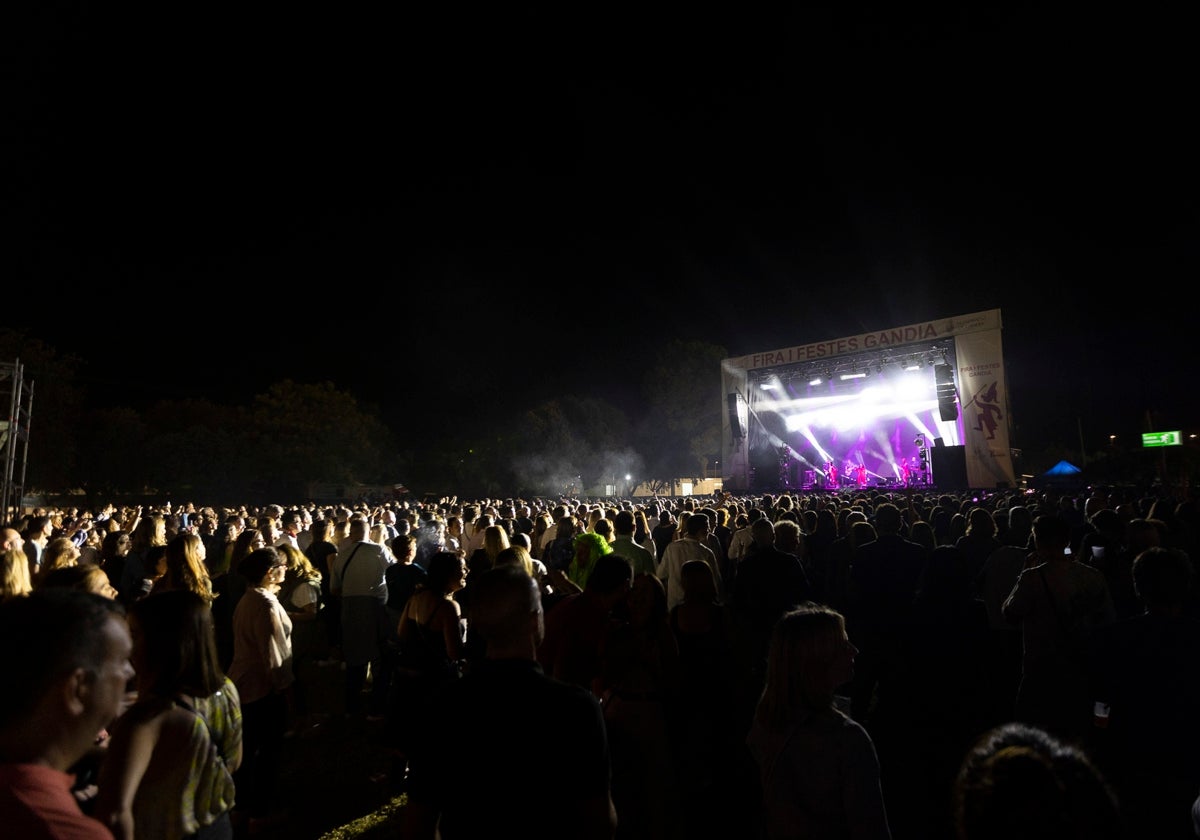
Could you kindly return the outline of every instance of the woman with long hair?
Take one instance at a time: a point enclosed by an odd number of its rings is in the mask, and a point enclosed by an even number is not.
[[[145,593],[143,583],[156,577],[155,559],[148,557],[152,548],[165,547],[167,542],[165,517],[156,513],[149,513],[144,515],[138,515],[130,532],[131,543],[130,550],[126,555],[120,581],[115,585],[118,590],[120,599],[128,606]]]
[[[33,590],[30,572],[30,565],[28,557],[22,547],[14,547],[0,553],[0,602],[9,598],[27,595]]]
[[[100,565],[104,570],[109,579],[110,584],[119,592],[127,557],[131,549],[131,538],[128,532],[118,529],[107,532],[102,541],[100,551]]]
[[[80,565],[61,567],[39,576],[37,589],[58,587],[75,589],[92,592],[113,600],[117,598],[117,591],[110,583],[102,568],[95,565],[86,564]]]
[[[245,528],[236,538],[231,552],[229,569],[212,580],[213,592],[218,596],[213,604],[214,616],[220,660],[223,667],[229,668],[233,657],[233,615],[238,603],[248,589],[245,578],[237,572],[241,562],[253,551],[265,547],[266,543],[263,533],[256,528]]]
[[[314,568],[306,555],[299,548],[285,542],[275,547],[286,563],[285,577],[276,596],[293,623],[292,647],[293,651],[293,671],[296,681],[292,694],[295,702],[292,710],[297,728],[304,729],[314,722],[312,706],[313,685],[317,675],[317,663],[327,655],[328,644],[322,612],[324,605],[321,594],[322,574]]]
[[[180,532],[174,536],[166,546],[166,572],[155,583],[151,590],[151,595],[170,590],[187,589],[199,595],[211,604],[216,598],[206,563],[206,548],[201,536],[186,532]]]
[[[492,568],[496,559],[502,551],[510,547],[511,542],[506,530],[501,525],[488,525],[483,532],[483,543],[481,547],[471,554],[468,560],[468,583],[478,575]]]
[[[834,692],[853,678],[856,647],[848,640],[842,615],[828,607],[813,604],[784,614],[773,631],[764,688],[746,741],[759,768],[765,838],[844,837],[891,839],[880,781],[880,767],[873,742],[864,728],[837,708]]]
[[[56,569],[76,565],[81,552],[68,537],[57,537],[48,542],[42,553],[42,560],[34,583],[36,587],[38,579],[47,573]]]
[[[129,620],[133,649],[131,660],[136,672],[137,700],[113,725],[111,741],[101,768],[95,814],[118,838],[148,837],[171,838],[232,838],[231,814],[235,797],[234,775],[242,758],[242,722],[239,694],[232,680],[220,669],[210,608],[206,599],[189,589],[176,589],[138,600],[130,607]]]

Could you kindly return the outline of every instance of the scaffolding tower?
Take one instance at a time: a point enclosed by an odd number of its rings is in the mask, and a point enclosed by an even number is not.
[[[3,522],[13,522],[20,516],[24,494],[33,393],[33,381],[25,383],[23,367],[18,359],[12,363],[0,363],[0,392],[8,406],[7,420],[0,422],[0,452],[3,456],[3,473],[0,485],[0,502],[3,506]]]

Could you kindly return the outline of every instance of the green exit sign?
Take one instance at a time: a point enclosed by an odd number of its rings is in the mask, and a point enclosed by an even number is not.
[[[1182,438],[1181,431],[1170,431],[1166,432],[1154,432],[1142,434],[1143,447],[1154,447],[1182,445]]]

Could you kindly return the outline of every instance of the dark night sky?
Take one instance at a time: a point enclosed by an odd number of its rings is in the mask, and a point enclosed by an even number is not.
[[[1183,19],[1024,17],[1012,11],[932,20],[889,14],[735,12],[587,18],[581,10],[389,12],[216,4],[192,8],[39,6],[5,28],[14,63],[4,132],[6,325],[24,325],[61,350],[83,356],[96,399],[127,403],[188,395],[243,401],[279,379],[329,380],[382,407],[394,428],[427,428],[444,413],[518,405],[560,392],[596,393],[630,405],[653,349],[672,337],[703,339],[738,355],[1000,307],[1017,445],[1114,433],[1136,435],[1150,409],[1167,429],[1200,425],[1193,378],[1198,172],[1190,30]],[[30,293],[43,296],[44,309],[25,306]]]

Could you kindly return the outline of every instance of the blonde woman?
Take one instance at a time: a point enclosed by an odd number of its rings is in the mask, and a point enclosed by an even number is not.
[[[472,577],[492,567],[500,552],[510,547],[511,543],[507,531],[500,525],[490,525],[483,530],[483,545],[470,556],[468,564],[468,572]]]
[[[77,589],[92,592],[113,600],[117,599],[117,590],[111,585],[107,576],[101,567],[87,564],[62,567],[39,576],[37,588],[41,589],[57,587]]]
[[[42,553],[42,561],[35,579],[34,583],[44,575],[52,570],[76,565],[80,554],[79,550],[69,538],[59,537],[50,540]]]
[[[317,722],[312,716],[313,681],[316,677],[316,663],[328,655],[327,623],[320,613],[324,607],[321,586],[323,577],[302,551],[287,542],[275,547],[286,564],[285,576],[276,597],[292,621],[293,671],[296,679],[292,693],[294,706],[291,710],[295,717],[296,728],[302,730]]]
[[[22,547],[13,547],[0,553],[0,602],[15,597],[27,595],[33,590],[29,567],[29,560]]]
[[[891,840],[880,780],[880,766],[872,739],[861,725],[840,711],[835,702],[835,690],[852,680],[857,649],[848,639],[842,614],[818,604],[786,613],[773,630],[764,688],[746,741],[760,772],[765,838],[824,837],[849,837]]]
[[[206,564],[206,549],[202,538],[195,534],[184,532],[173,537],[166,547],[166,571],[161,577],[157,578],[151,590],[152,594],[170,590],[187,589],[204,598],[210,605],[216,598]]]

